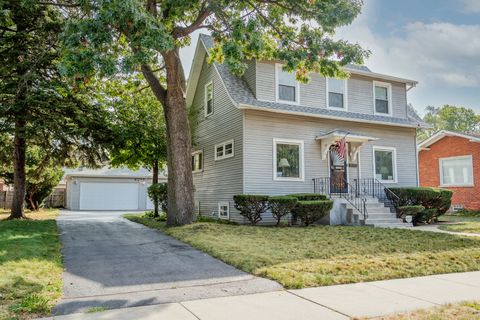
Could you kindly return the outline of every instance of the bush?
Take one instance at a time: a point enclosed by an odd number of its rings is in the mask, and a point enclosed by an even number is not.
[[[167,219],[166,213],[160,213],[159,215],[155,215],[154,211],[148,211],[143,214],[144,219],[145,218],[147,218],[154,219],[158,221],[166,221]]]
[[[456,212],[454,213],[461,216],[470,217],[480,217],[480,210],[475,210],[463,209]]]
[[[286,196],[297,198],[300,201],[322,200],[327,200],[327,196],[323,194],[309,193],[298,193],[294,194],[290,194]]]
[[[240,214],[249,220],[252,226],[253,225],[262,220],[261,214],[266,212],[268,208],[268,201],[269,197],[265,195],[249,195],[244,194],[240,195],[234,195],[233,199],[235,203],[235,208],[240,211]]]
[[[165,183],[160,183],[156,184],[152,184],[149,188],[148,186],[148,195],[150,199],[154,202],[154,205],[157,204],[162,212],[167,213],[168,190],[167,184]]]
[[[325,216],[329,213],[333,206],[333,201],[329,200],[312,200],[308,201],[299,201],[297,205],[294,210],[295,216],[301,219],[303,223],[307,226],[317,221]]]
[[[414,219],[417,215],[417,214],[425,210],[425,207],[424,207],[420,205],[414,205],[410,206],[402,206],[397,208],[398,217],[403,219],[407,216],[412,216]]]
[[[269,207],[272,212],[272,216],[277,220],[276,226],[280,225],[281,218],[287,215],[293,211],[298,201],[298,199],[294,197],[288,196],[277,196],[269,198]]]
[[[411,187],[407,188],[390,188],[390,190],[398,196],[400,200],[392,199],[391,195],[387,193],[387,197],[394,202],[396,208],[404,206],[413,206],[420,205],[425,208],[425,212],[418,213],[414,219],[414,223],[428,223],[435,222],[439,216],[447,212],[451,205],[451,200],[453,193],[452,191],[446,189],[425,187]]]
[[[210,216],[202,215],[198,215],[197,218],[196,222],[202,222],[215,223],[222,224],[237,225],[237,223],[229,220],[227,220],[216,218]]]

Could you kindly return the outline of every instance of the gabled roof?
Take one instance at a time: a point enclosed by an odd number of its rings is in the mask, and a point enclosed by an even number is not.
[[[464,138],[470,141],[471,142],[479,142],[480,144],[480,136],[479,134],[467,133],[461,133],[452,131],[444,130],[440,130],[425,140],[418,144],[418,149],[422,150],[428,150],[428,147],[437,142],[445,137],[450,136],[454,136]]]
[[[246,82],[240,77],[233,75],[225,64],[213,63],[231,100],[234,105],[241,109],[250,109],[314,117],[337,120],[379,124],[398,126],[402,127],[425,128],[431,127],[421,120],[416,114],[414,110],[408,110],[406,118],[376,115],[353,112],[303,106],[256,99]],[[193,103],[196,88],[205,56],[208,55],[208,50],[214,46],[214,41],[212,37],[204,34],[200,34],[194,58],[191,69],[187,88],[186,99],[188,107]],[[406,83],[414,86],[416,81],[405,79],[374,73],[364,66],[348,66],[347,70],[354,74],[367,75],[371,77]]]
[[[105,166],[101,168],[96,169],[84,168],[66,169],[64,178],[73,177],[88,177],[111,178],[138,178],[145,179],[152,178],[152,174],[149,170],[145,168],[141,168],[138,170],[132,170],[125,167],[114,168],[114,167]],[[165,178],[162,172],[160,175],[161,180]]]

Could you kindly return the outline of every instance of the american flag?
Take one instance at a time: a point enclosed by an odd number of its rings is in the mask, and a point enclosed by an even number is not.
[[[346,156],[346,137],[344,137],[339,141],[337,141],[337,152],[339,156],[342,160],[345,160]]]

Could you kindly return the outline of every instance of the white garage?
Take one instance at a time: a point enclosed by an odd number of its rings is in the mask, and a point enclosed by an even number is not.
[[[66,183],[66,207],[71,210],[128,210],[135,211],[152,209],[153,205],[147,194],[147,190],[151,183],[151,175],[149,171],[145,169],[134,171],[124,168],[104,168],[96,170],[86,169],[80,169],[67,173],[65,177]],[[159,182],[166,182],[166,178],[162,176]]]

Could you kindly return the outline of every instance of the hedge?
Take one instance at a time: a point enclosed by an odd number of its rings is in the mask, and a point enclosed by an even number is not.
[[[398,216],[398,217],[403,219],[407,216],[412,216],[412,218],[414,218],[421,212],[425,210],[425,207],[424,207],[420,205],[411,205],[409,206],[402,206],[397,208]]]
[[[269,198],[269,208],[271,209],[272,215],[277,221],[276,225],[278,226],[280,224],[281,218],[287,215],[293,211],[298,202],[297,198],[289,196],[273,196]]]
[[[297,205],[294,210],[295,216],[301,219],[303,223],[307,226],[317,221],[325,216],[329,213],[333,206],[333,201],[329,200],[312,200],[308,201],[299,201]]]
[[[266,212],[268,208],[268,204],[269,196],[265,195],[254,195],[242,194],[240,195],[234,195],[233,199],[235,203],[235,208],[239,211],[241,215],[248,219],[252,226],[257,223],[262,220],[261,215]]]
[[[438,217],[446,212],[451,207],[451,200],[453,193],[452,191],[446,189],[425,187],[410,187],[406,188],[390,188],[391,191],[397,195],[400,199],[393,199],[389,193],[386,194],[394,203],[397,208],[405,206],[413,206],[420,205],[426,209],[418,214],[414,217],[414,222],[430,223],[436,221]]]
[[[294,194],[290,194],[286,196],[297,198],[300,201],[322,200],[327,200],[327,196],[323,194],[311,193],[298,193]]]

